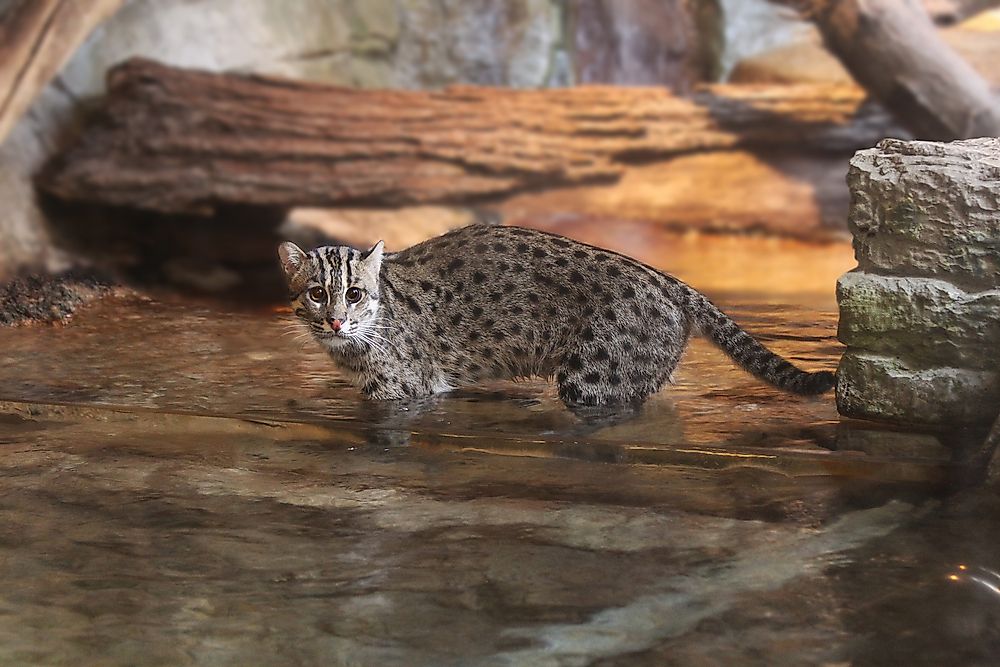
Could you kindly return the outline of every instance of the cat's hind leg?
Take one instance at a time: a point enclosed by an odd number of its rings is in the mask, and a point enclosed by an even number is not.
[[[598,406],[640,403],[659,390],[668,381],[679,362],[687,343],[690,331],[682,317],[674,317],[648,323],[641,330],[637,327],[617,328],[607,336],[580,340],[565,354],[556,370],[556,378],[560,399],[568,405]]]

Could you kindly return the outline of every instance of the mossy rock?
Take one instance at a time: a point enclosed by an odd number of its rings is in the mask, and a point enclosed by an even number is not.
[[[937,365],[979,369],[996,363],[996,350],[1000,350],[1000,289],[977,292],[968,292],[940,279],[882,276],[861,272],[852,272],[843,276],[838,283],[838,301],[840,305],[839,339],[851,347]]]
[[[976,370],[943,366],[920,367],[893,356],[849,349],[840,362],[836,392],[838,409],[842,415],[856,418],[880,420],[909,425],[986,424],[996,418],[1000,397],[1000,373],[995,370]]]

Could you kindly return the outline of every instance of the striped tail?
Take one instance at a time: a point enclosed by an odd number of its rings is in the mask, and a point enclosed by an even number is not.
[[[812,372],[804,371],[768,349],[754,338],[704,296],[692,288],[681,283],[680,287],[685,291],[683,300],[695,324],[704,336],[710,339],[741,367],[757,378],[785,391],[802,395],[815,395],[825,393],[836,385],[836,374],[828,371]]]

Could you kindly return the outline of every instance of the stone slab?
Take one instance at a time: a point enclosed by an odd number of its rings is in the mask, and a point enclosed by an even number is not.
[[[1000,289],[977,292],[967,292],[943,280],[919,278],[882,276],[861,272],[850,272],[838,280],[838,300],[840,307],[839,339],[849,346],[931,363],[977,370],[997,362],[995,350],[1000,349]]]
[[[838,410],[842,415],[856,418],[882,420],[905,424],[923,424],[927,425],[987,423],[996,418],[996,406],[1000,404],[1000,373],[995,370],[974,370],[949,367],[918,367],[910,365],[896,357],[849,349],[842,359],[838,370],[837,401]]]
[[[968,289],[980,288],[991,289],[1000,284],[1000,139],[987,138],[947,143],[883,140],[876,148],[858,152],[851,161],[848,180],[853,197],[848,223],[854,236],[856,255],[861,269],[869,272],[945,278]]]

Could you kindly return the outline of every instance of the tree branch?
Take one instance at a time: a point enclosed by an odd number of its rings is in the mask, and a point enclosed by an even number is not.
[[[943,41],[927,12],[918,0],[771,0],[776,3],[794,8],[817,25],[829,50],[837,57],[856,80],[917,138],[943,141],[975,137],[1000,135],[1000,109],[988,85],[979,74]]]

